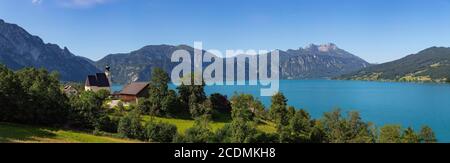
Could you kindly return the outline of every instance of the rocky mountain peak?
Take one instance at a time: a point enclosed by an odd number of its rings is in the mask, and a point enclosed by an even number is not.
[[[336,44],[332,43],[328,43],[326,44],[317,45],[315,44],[311,44],[305,47],[304,49],[308,51],[319,52],[329,52],[338,50],[338,48]]]

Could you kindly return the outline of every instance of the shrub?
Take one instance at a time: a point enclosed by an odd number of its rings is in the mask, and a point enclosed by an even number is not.
[[[118,128],[118,124],[120,119],[118,118],[113,117],[109,117],[105,115],[106,116],[101,116],[98,121],[96,127],[96,129],[102,131],[112,133],[117,133]]]
[[[202,118],[197,120],[196,121],[194,125],[194,126],[186,130],[185,133],[184,141],[187,143],[205,143],[212,142],[213,140],[213,133],[210,129],[208,125],[208,121],[207,118]]]
[[[150,122],[147,123],[145,130],[145,139],[151,142],[156,142],[167,143],[172,142],[174,138],[177,133],[177,128],[175,125],[164,123],[155,123],[150,121]]]
[[[141,123],[141,118],[138,112],[137,111],[133,111],[128,114],[120,119],[118,126],[118,133],[122,136],[127,138],[136,139],[142,139],[143,137],[143,131]]]

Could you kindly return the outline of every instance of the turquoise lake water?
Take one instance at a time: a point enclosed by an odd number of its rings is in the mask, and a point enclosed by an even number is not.
[[[314,118],[318,118],[322,116],[324,112],[329,112],[336,108],[340,108],[343,112],[354,111],[359,111],[363,119],[366,121],[374,122],[378,127],[385,124],[399,124],[405,127],[411,126],[418,131],[422,125],[428,125],[433,128],[440,142],[450,142],[450,84],[428,84],[406,83],[384,82],[346,81],[324,80],[282,80],[280,83],[280,91],[289,99],[288,104],[297,108],[302,108],[308,111]],[[235,92],[242,93],[248,93],[260,98],[266,106],[270,106],[270,97],[259,97],[261,87],[257,86],[207,86],[205,90],[207,94],[216,93],[226,94],[230,98]],[[115,86],[113,90],[120,90],[122,86]]]

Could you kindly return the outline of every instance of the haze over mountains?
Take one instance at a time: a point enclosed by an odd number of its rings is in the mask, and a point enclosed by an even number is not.
[[[175,46],[169,45],[150,45],[129,53],[110,54],[96,62],[90,60],[86,58],[74,55],[66,48],[61,48],[55,44],[44,43],[41,38],[32,35],[17,25],[6,23],[0,19],[0,63],[5,65],[9,68],[15,70],[26,67],[31,67],[44,68],[50,71],[59,71],[62,81],[73,81],[80,82],[84,81],[87,75],[102,71],[106,65],[111,67],[113,83],[128,83],[134,81],[148,81],[151,77],[151,70],[156,67],[164,68],[168,73],[179,63],[172,63],[170,59],[173,52],[181,49],[186,50],[193,54],[194,50],[192,47],[184,45]],[[430,77],[434,80],[444,80],[449,79],[449,57],[450,53],[448,48],[431,48],[423,51],[416,55],[408,56],[401,60],[379,65],[373,66],[362,59],[340,48],[336,44],[328,43],[330,44],[318,45],[312,44],[302,48],[288,50],[284,51],[280,50],[280,74],[282,79],[306,79],[329,78],[352,79],[365,79],[377,76],[374,80],[383,79],[391,79],[393,80]],[[245,71],[248,71],[248,66]]]

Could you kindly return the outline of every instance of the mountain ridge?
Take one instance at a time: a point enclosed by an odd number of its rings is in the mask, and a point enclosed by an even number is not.
[[[329,78],[337,76],[363,68],[371,64],[362,59],[344,50],[340,49],[334,44],[324,44],[316,47],[315,49],[311,47],[303,49],[294,50],[290,49],[285,51],[280,51],[280,61],[281,79],[295,79],[318,78]],[[170,72],[172,68],[178,64],[170,61],[171,54],[176,50],[182,49],[188,51],[192,54],[195,48],[185,45],[178,45],[178,46],[162,44],[163,45],[149,45],[129,53],[124,53],[110,54],[101,59],[96,62],[96,66],[99,68],[109,65],[112,67],[113,78],[113,82],[120,83],[128,83],[134,81],[144,81],[149,80],[152,67],[158,67],[162,68],[168,72]],[[249,72],[247,66],[245,72]],[[246,56],[249,57],[257,57],[255,56]]]
[[[90,74],[100,71],[91,63],[94,62],[86,58],[77,56],[70,52],[70,50],[66,47],[61,48],[58,44],[46,43],[39,37],[31,34],[17,24],[6,23],[5,21],[0,19],[0,63],[4,64],[9,68],[16,70],[26,67],[46,68],[49,71],[58,71],[62,81],[83,81],[88,74]]]
[[[418,82],[450,82],[450,47],[439,47],[435,46],[422,50],[415,54],[408,55],[400,59],[385,63],[372,66],[361,70],[357,72],[344,75],[335,79],[356,80],[380,80],[395,81]]]

